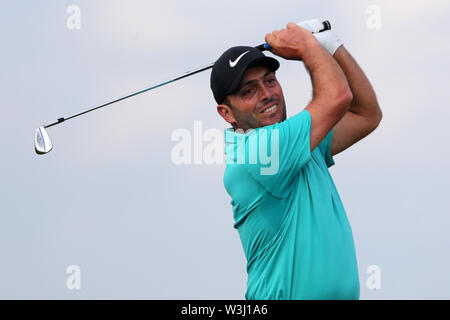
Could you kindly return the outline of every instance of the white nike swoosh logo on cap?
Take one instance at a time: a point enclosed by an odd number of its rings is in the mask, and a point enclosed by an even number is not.
[[[229,63],[231,68],[235,67],[239,61],[245,54],[249,52],[250,51],[245,51],[247,52],[242,53],[237,59],[233,61],[230,58]]]

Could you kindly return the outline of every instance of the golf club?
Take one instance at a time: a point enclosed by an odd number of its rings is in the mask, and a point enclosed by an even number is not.
[[[35,137],[34,142],[35,150],[37,154],[45,154],[52,150],[53,146],[49,136],[46,130],[48,128],[59,124],[70,119],[77,117],[90,112],[104,107],[137,95],[157,88],[176,81],[201,72],[209,69],[213,67],[214,63],[208,65],[185,73],[172,79],[162,82],[150,87],[136,92],[122,97],[98,106],[92,108],[82,112],[71,116],[58,118],[55,122],[44,126],[40,126],[35,132]],[[322,22],[322,28],[318,32],[326,31],[331,29],[330,21],[326,20]],[[270,50],[271,48],[267,43],[254,47],[262,51]]]

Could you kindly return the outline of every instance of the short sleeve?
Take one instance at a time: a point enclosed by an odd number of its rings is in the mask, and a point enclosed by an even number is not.
[[[310,141],[311,121],[311,117],[306,109],[280,123],[256,129],[254,134],[250,135],[248,140],[249,146],[249,155],[259,154],[259,161],[255,163],[246,164],[248,171],[252,177],[274,196],[282,198],[286,197],[290,191],[294,181],[298,176],[300,169],[311,160]]]
[[[323,156],[325,161],[328,168],[334,165],[335,163],[333,158],[331,155],[331,145],[333,133],[333,128],[322,141],[319,145],[319,147],[320,151]]]

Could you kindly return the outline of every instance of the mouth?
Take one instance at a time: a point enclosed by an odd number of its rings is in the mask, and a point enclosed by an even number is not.
[[[274,103],[276,104],[269,105],[263,108],[260,112],[260,113],[265,114],[269,114],[273,113],[277,111],[279,107],[278,103]]]

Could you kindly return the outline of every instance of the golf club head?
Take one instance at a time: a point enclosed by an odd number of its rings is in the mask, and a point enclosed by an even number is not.
[[[51,151],[53,146],[51,141],[44,127],[40,126],[35,132],[35,142],[34,140],[35,149],[36,153],[42,155],[40,154],[45,154]]]

